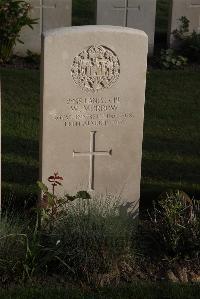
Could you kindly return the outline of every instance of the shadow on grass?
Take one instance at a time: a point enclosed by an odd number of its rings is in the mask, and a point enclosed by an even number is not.
[[[2,203],[3,209],[23,209],[34,205],[38,197],[38,192],[36,183],[39,178],[39,168],[38,164],[39,156],[39,142],[32,139],[19,138],[21,137],[2,136],[2,151],[3,155],[2,168]]]
[[[26,188],[28,187],[26,186],[18,185],[16,186],[4,184],[2,186],[2,210],[3,214],[4,212],[8,213],[9,212],[13,213],[14,211],[15,215],[18,215],[29,214],[34,207],[35,207],[39,197],[39,193],[35,185],[35,191],[34,191],[32,186],[31,190]]]
[[[143,167],[143,176],[151,178],[151,180],[162,180],[163,182],[167,181],[171,181],[172,183],[181,184],[181,182],[185,182],[187,184],[199,184],[200,180],[200,176],[199,169],[195,164],[196,163],[190,164],[182,164],[169,160],[159,161],[152,159],[150,160],[145,160],[145,167]]]
[[[174,155],[178,154],[187,156],[190,155],[198,158],[200,154],[200,140],[198,139],[194,140],[190,140],[188,135],[188,140],[185,140],[182,138],[177,139],[176,137],[170,137],[164,138],[159,136],[159,137],[155,136],[155,137],[146,134],[143,145],[143,150],[148,152],[151,153],[157,154],[161,154],[165,155],[166,153],[170,153],[170,155]]]
[[[187,140],[180,136],[177,138],[173,136],[161,137],[151,136],[147,134],[145,137],[143,145],[142,173],[140,207],[141,215],[145,214],[145,210],[152,208],[152,202],[157,200],[160,194],[167,191],[176,189],[185,191],[191,198],[200,199],[200,188],[199,184],[200,180],[200,162],[199,158],[200,154],[200,140],[195,139],[189,140],[191,136],[187,136]]]
[[[3,161],[2,166],[2,175],[5,182],[9,183],[13,183],[22,185],[22,187],[28,185],[32,185],[34,181],[36,182],[39,178],[39,171],[38,167],[31,166],[27,165],[22,165],[18,163],[4,163]]]
[[[5,154],[14,154],[22,157],[27,156],[29,156],[29,158],[38,159],[39,155],[39,143],[37,140],[29,139],[24,139],[20,137],[2,136],[2,152]]]

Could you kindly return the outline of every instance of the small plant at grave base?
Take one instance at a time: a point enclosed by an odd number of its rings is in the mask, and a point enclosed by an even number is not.
[[[58,172],[54,172],[54,175],[48,177],[48,182],[50,182],[52,186],[52,192],[49,192],[49,190],[47,186],[41,182],[38,181],[37,183],[40,189],[43,193],[43,195],[39,206],[39,210],[41,218],[42,224],[44,227],[44,224],[52,226],[57,217],[64,212],[66,208],[68,203],[77,199],[89,199],[90,197],[89,193],[86,191],[80,191],[74,196],[67,194],[66,193],[64,197],[59,197],[55,195],[55,188],[58,186],[62,186],[61,180],[62,182],[63,178],[64,177],[58,176]]]
[[[59,172],[54,172],[54,175],[53,176],[49,176],[48,179],[49,183],[50,182],[52,186],[52,194],[55,195],[55,187],[59,185],[60,186],[62,186],[62,183],[59,181],[63,180],[63,177],[59,176],[58,173]]]
[[[28,26],[33,29],[33,24],[37,24],[37,20],[29,18],[29,12],[31,8],[30,4],[26,1],[20,0],[1,0],[0,3],[0,62],[6,63],[9,60],[12,53],[13,48],[17,41],[23,43],[20,39],[20,31],[24,26]]]
[[[80,191],[74,196],[67,194],[61,199],[55,195],[56,182],[59,176],[56,172],[53,176],[50,176],[48,181],[51,182],[54,194],[49,192],[48,187],[39,181],[38,184],[42,191],[45,199],[45,204],[39,207],[42,211],[41,221],[42,220],[40,231],[44,237],[41,246],[48,249],[47,268],[49,273],[53,272],[58,275],[61,271],[63,276],[69,279],[75,279],[84,283],[95,286],[110,284],[111,282],[118,282],[123,276],[126,280],[132,274],[134,261],[135,261],[132,245],[133,229],[134,225],[133,220],[121,207],[120,200],[109,196],[98,198],[91,198],[89,194],[85,191]]]
[[[183,69],[187,64],[187,58],[177,54],[175,50],[171,49],[167,49],[167,50],[162,49],[161,52],[160,61],[159,59],[159,64],[161,68],[170,69]]]
[[[106,285],[113,283],[117,283],[121,281],[129,280],[134,271],[135,261],[134,250],[132,244],[133,233],[135,226],[133,219],[129,214],[125,212],[120,203],[119,199],[109,196],[99,197],[83,200],[70,201],[65,211],[55,222],[49,235],[49,247],[54,251],[57,258],[49,267],[50,273],[52,268],[59,274],[62,270],[63,276],[94,287]]]
[[[35,225],[28,225],[24,234],[23,235],[24,252],[25,252],[23,260],[22,259],[21,264],[22,271],[19,278],[23,281],[27,280],[31,280],[39,273],[44,273],[48,270],[48,266],[50,267],[51,263],[60,263],[61,261],[57,255],[55,248],[49,247],[49,239],[51,235],[51,232],[55,223],[58,218],[62,217],[62,214],[66,208],[68,202],[70,202],[78,198],[89,198],[89,194],[85,191],[81,191],[76,194],[76,196],[72,196],[66,195],[66,198],[57,198],[55,194],[55,188],[62,185],[61,182],[64,179],[61,177],[55,171],[54,175],[50,176],[48,180],[52,185],[52,193],[48,191],[48,188],[43,183],[39,182],[37,183],[43,192],[43,197],[40,205],[36,210],[36,220]],[[17,235],[16,240],[20,241],[21,235]]]
[[[175,40],[177,49],[180,55],[187,57],[189,61],[194,62],[200,63],[200,34],[193,30],[193,32],[189,34],[189,25],[190,21],[184,16],[183,16],[178,20],[180,21],[180,25],[178,29],[174,30],[172,33]]]
[[[187,194],[181,191],[171,191],[168,193],[162,194],[157,203],[154,203],[154,209],[149,215],[149,219],[141,222],[140,231],[141,242],[143,249],[148,251],[153,256],[172,259],[173,258],[198,257],[200,253],[200,211],[198,201],[189,198]]]

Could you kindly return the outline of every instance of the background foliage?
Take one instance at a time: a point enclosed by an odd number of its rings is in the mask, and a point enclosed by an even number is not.
[[[0,3],[0,62],[5,62],[10,59],[12,52],[14,46],[16,42],[24,42],[19,39],[21,29],[25,26],[28,26],[33,29],[33,25],[37,23],[36,20],[29,18],[30,5],[27,1],[15,0],[1,0]]]

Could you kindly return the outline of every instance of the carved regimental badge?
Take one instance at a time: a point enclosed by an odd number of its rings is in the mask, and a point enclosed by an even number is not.
[[[118,80],[120,73],[120,65],[119,60],[116,54],[110,49],[104,46],[100,45],[93,45],[84,50],[74,58],[71,70],[72,77],[75,83],[79,86],[85,91],[96,92],[105,88],[109,88]]]

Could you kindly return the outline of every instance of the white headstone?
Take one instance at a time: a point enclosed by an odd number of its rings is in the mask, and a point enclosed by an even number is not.
[[[199,33],[200,33],[200,0],[172,0],[171,11],[171,19],[169,29],[169,36],[170,44],[173,45],[174,41],[173,37],[171,34],[174,30],[179,28],[180,24],[180,23],[179,19],[183,16],[188,17],[186,18],[190,21],[189,28],[190,33],[194,30]]]
[[[1,138],[0,140],[0,219],[1,217]],[[1,79],[0,81],[0,136],[1,134]]]
[[[44,35],[44,51],[42,95],[41,169],[41,180],[51,188],[48,178],[55,173],[63,178],[63,187],[56,187],[58,194],[68,193],[73,194],[81,190],[86,190],[94,194],[104,194],[109,193],[121,196],[124,201],[134,203],[137,207],[140,195],[140,186],[143,128],[146,72],[148,40],[146,34],[141,31],[127,28],[108,26],[81,26],[49,31]]]
[[[25,56],[28,49],[29,50],[34,53],[41,54],[41,33],[47,30],[67,26],[71,26],[72,1],[73,0],[29,0],[31,7],[30,13],[30,17],[34,19],[38,19],[37,24],[33,25],[33,30],[27,26],[23,28],[20,35],[20,39],[24,42],[24,44],[18,43],[17,44],[13,52],[18,55]]]
[[[145,31],[148,36],[149,40],[149,54],[153,54],[154,44],[155,25],[156,7],[156,0],[97,0],[97,25],[112,25],[128,27],[138,29]]]

